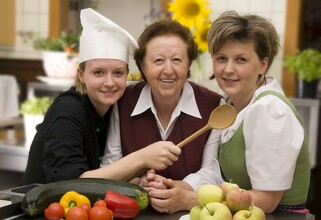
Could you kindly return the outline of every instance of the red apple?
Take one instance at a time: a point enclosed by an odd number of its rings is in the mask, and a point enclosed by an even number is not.
[[[223,194],[223,201],[226,200],[226,196],[228,192],[234,189],[239,189],[239,186],[237,184],[228,182],[223,182],[220,186],[221,190],[222,188]]]
[[[235,189],[230,191],[229,191],[226,196],[226,204],[229,208],[231,211],[236,212],[240,210],[248,210],[250,207],[252,203],[252,197],[249,191],[247,191],[243,189]]]

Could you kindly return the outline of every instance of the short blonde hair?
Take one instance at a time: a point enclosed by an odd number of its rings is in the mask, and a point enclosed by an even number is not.
[[[260,60],[263,60],[266,56],[268,59],[267,72],[270,67],[274,59],[278,52],[280,44],[279,43],[279,36],[275,28],[271,22],[264,18],[260,16],[256,15],[248,15],[240,16],[237,12],[233,11],[228,11],[221,14],[212,24],[208,32],[207,39],[209,52],[212,56],[219,51],[224,44],[228,41],[234,40],[242,42],[254,42],[254,49]]]

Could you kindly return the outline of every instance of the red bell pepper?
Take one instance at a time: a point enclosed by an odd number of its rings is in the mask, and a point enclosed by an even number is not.
[[[113,211],[114,217],[114,218],[127,219],[131,219],[135,217],[139,212],[139,207],[138,202],[134,199],[130,197],[121,194],[113,191],[107,191],[105,195],[104,201],[106,202],[107,206],[107,208]]]

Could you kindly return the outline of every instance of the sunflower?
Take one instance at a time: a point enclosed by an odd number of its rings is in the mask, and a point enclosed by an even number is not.
[[[208,19],[210,13],[210,9],[206,7],[208,4],[208,0],[175,0],[171,2],[170,1],[168,9],[172,14],[172,18],[178,21],[192,30],[195,26],[195,21],[209,20]]]
[[[195,42],[197,43],[199,51],[202,53],[202,52],[206,52],[208,50],[207,39],[207,33],[210,27],[211,23],[210,21],[206,21],[204,22],[198,22],[196,25],[194,36],[195,38]]]

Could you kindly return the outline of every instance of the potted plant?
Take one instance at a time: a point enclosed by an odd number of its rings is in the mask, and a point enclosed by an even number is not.
[[[36,126],[42,122],[44,117],[44,115],[47,111],[50,105],[52,104],[53,100],[51,97],[44,97],[40,98],[34,97],[31,99],[26,100],[22,103],[20,109],[20,113],[23,114],[24,122],[24,127],[26,143],[26,146],[30,146],[36,132]]]
[[[294,56],[285,56],[284,66],[288,67],[289,71],[296,75],[298,80],[297,96],[300,98],[315,98],[319,81],[321,77],[321,52],[317,50],[309,48],[298,52]],[[308,89],[308,91],[305,90]]]
[[[35,50],[39,50],[43,51],[43,64],[45,72],[48,77],[59,78],[73,78],[76,76],[78,65],[79,36],[78,34],[62,33],[62,35],[56,38],[44,37],[37,37],[34,32],[20,32],[20,36],[23,38],[23,42],[27,44],[31,44]]]

